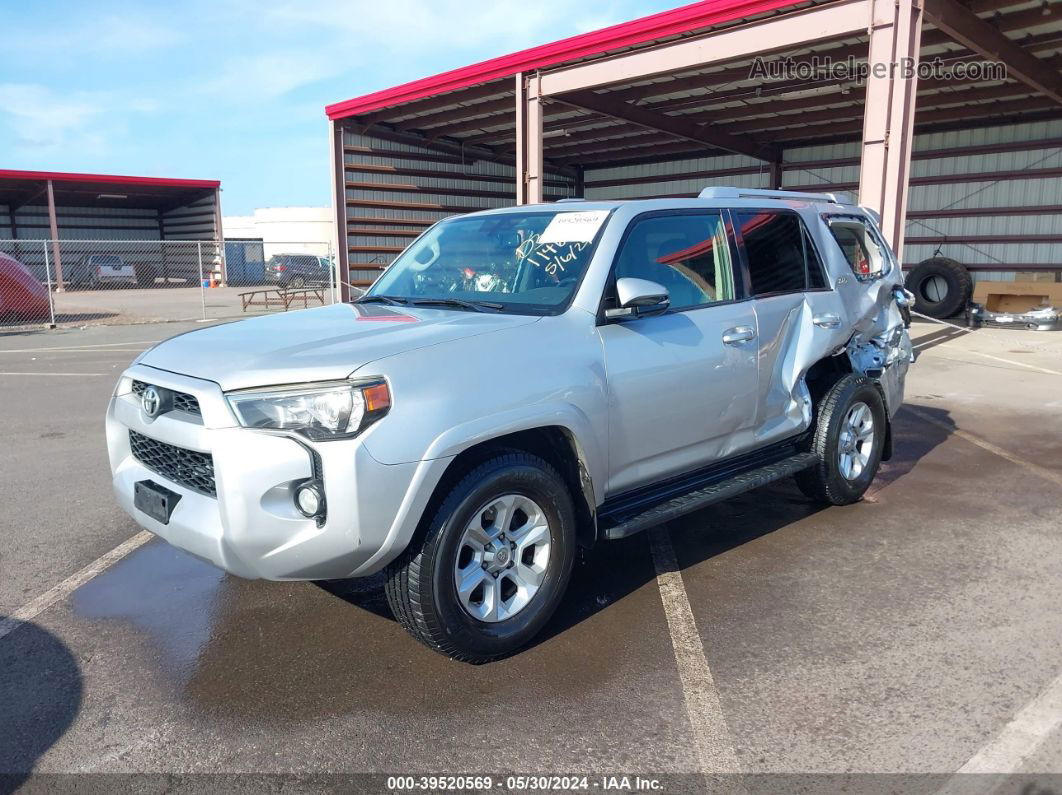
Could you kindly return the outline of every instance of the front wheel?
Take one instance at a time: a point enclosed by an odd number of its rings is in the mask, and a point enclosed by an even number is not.
[[[386,595],[397,620],[416,638],[436,651],[465,662],[484,663],[511,653],[529,642],[543,627],[558,606],[570,578],[575,552],[575,517],[571,496],[563,479],[551,465],[539,457],[517,451],[498,454],[467,472],[448,493],[405,553],[388,567]]]
[[[797,474],[796,481],[802,492],[814,500],[835,505],[844,505],[856,502],[862,497],[876,474],[881,461],[886,431],[887,416],[881,393],[875,384],[864,376],[852,374],[840,379],[820,400],[816,408],[816,421],[809,448],[819,459],[815,466]]]

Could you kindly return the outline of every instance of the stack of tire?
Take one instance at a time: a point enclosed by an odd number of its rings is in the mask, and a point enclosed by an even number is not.
[[[935,318],[943,319],[963,314],[973,295],[973,280],[968,270],[960,262],[947,257],[935,256],[921,262],[910,271],[905,280],[905,286],[915,297],[914,311]]]

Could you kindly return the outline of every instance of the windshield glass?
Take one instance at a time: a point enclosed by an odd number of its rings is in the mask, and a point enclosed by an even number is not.
[[[437,224],[400,255],[362,299],[379,296],[403,299],[413,304],[435,300],[481,302],[495,310],[520,313],[553,314],[566,308],[590,261],[599,235],[611,211],[555,211],[515,212],[493,215],[455,218]]]

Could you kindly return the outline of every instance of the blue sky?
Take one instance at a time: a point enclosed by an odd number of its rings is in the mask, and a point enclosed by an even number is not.
[[[245,214],[257,207],[329,204],[328,137],[323,108],[327,104],[501,54],[681,5],[681,0],[606,0],[582,8],[566,0],[495,0],[491,2],[456,2],[449,0],[189,0],[174,3],[98,1],[0,0],[5,42],[0,77],[0,167],[221,179],[225,214]]]

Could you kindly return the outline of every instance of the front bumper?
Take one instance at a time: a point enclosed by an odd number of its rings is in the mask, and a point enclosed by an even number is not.
[[[981,304],[972,304],[967,310],[967,324],[972,328],[988,327],[1050,331],[1062,330],[1062,310],[1052,307],[1044,307],[1023,312],[995,312],[985,309]]]
[[[423,507],[417,495],[434,474],[439,462],[384,465],[369,454],[361,438],[314,443],[290,436],[239,427],[217,384],[136,364],[124,374],[109,405],[105,424],[115,493],[120,506],[142,526],[168,542],[241,577],[280,580],[327,579],[366,575],[380,568],[405,547]],[[208,496],[158,473],[132,455],[129,430],[174,446],[212,455],[217,497]],[[203,416],[174,411],[151,419],[142,410],[139,398],[131,392],[133,379],[195,396]],[[134,486],[141,480],[151,480],[181,495],[167,525],[134,507]],[[305,518],[295,509],[293,488],[315,474],[313,453],[317,452],[328,509],[324,522]]]

